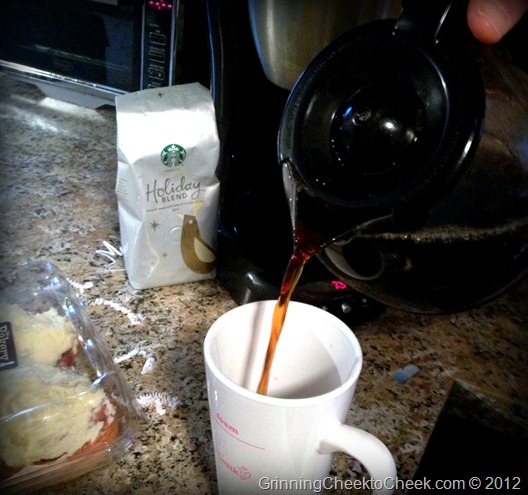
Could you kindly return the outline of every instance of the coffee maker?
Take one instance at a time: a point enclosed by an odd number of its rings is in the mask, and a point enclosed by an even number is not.
[[[295,77],[302,67],[273,75],[263,65],[255,44],[256,28],[253,8],[267,8],[266,2],[241,0],[213,0],[206,3],[210,37],[211,65],[211,89],[215,105],[220,139],[222,143],[218,171],[221,187],[217,259],[217,277],[239,304],[258,300],[278,298],[281,283],[293,246],[291,221],[279,163],[277,157],[277,137],[282,113]],[[376,316],[383,310],[384,306],[352,289],[329,272],[317,259],[313,258],[307,263],[292,299],[312,304],[326,309],[347,321],[356,322]],[[349,20],[347,25],[332,27],[327,40],[321,40],[304,55],[307,64],[323,44],[360,22],[368,21],[356,17]],[[382,9],[382,15],[389,15],[398,10]],[[285,74],[286,80],[280,81],[281,74]],[[285,40],[277,40],[278,45],[283,44]],[[379,11],[368,16],[379,15]]]
[[[314,0],[221,0],[207,4],[210,38],[212,69],[212,92],[216,107],[219,130],[222,146],[218,174],[222,184],[220,211],[220,226],[218,244],[218,276],[237,302],[244,303],[261,299],[274,299],[278,296],[283,274],[293,247],[292,224],[297,194],[285,193],[283,165],[292,164],[297,177],[292,183],[314,199],[310,204],[317,205],[321,202],[331,207],[332,211],[340,212],[339,216],[323,213],[319,206],[314,209],[315,214],[337,225],[336,233],[341,227],[353,226],[358,213],[357,204],[361,207],[375,200],[379,202],[377,197],[359,201],[355,198],[348,202],[349,184],[358,184],[345,174],[343,181],[334,182],[345,196],[334,204],[335,195],[330,195],[327,202],[317,174],[306,173],[305,165],[314,166],[322,171],[323,175],[333,166],[340,167],[339,156],[337,162],[332,142],[324,142],[331,133],[319,126],[318,122],[335,122],[335,118],[321,119],[321,110],[325,116],[338,116],[342,97],[345,104],[352,95],[348,95],[347,77],[364,74],[362,67],[349,68],[346,77],[341,76],[340,85],[336,86],[332,75],[342,66],[348,67],[348,57],[352,48],[368,67],[370,59],[364,48],[380,42],[377,54],[385,54],[383,44],[401,45],[405,51],[409,45],[428,54],[428,45],[422,45],[422,29],[415,29],[415,17],[431,21],[416,25],[433,27],[444,20],[443,10],[450,7],[451,2],[440,0],[435,2],[436,9],[422,9],[422,2],[408,1],[402,12],[399,1],[346,2],[334,1],[324,2],[324,16],[321,11],[321,3]],[[334,242],[330,247],[308,262],[292,298],[324,308],[344,319],[353,322],[374,316],[383,310],[383,304],[375,301],[396,301],[395,306],[417,312],[442,312],[465,309],[495,296],[508,285],[521,278],[527,271],[527,253],[525,204],[526,176],[524,164],[526,154],[522,144],[526,130],[525,121],[527,116],[522,113],[526,103],[524,93],[525,84],[508,84],[497,93],[491,88],[491,96],[499,94],[501,109],[498,114],[486,111],[484,118],[484,92],[472,91],[479,86],[479,76],[475,71],[475,77],[468,86],[468,95],[475,93],[475,116],[481,115],[478,119],[468,120],[469,148],[464,143],[465,133],[453,135],[460,138],[454,149],[462,149],[460,161],[454,159],[456,175],[464,178],[461,182],[449,181],[450,186],[461,184],[454,192],[471,190],[475,200],[474,205],[463,192],[463,201],[451,201],[447,197],[447,182],[435,194],[424,194],[422,199],[442,198],[437,207],[412,207],[413,202],[405,203],[406,195],[399,196],[400,189],[385,196],[392,201],[383,206],[389,208],[387,214],[380,217],[379,232],[365,233],[376,236],[375,242],[361,243],[369,248],[361,250],[360,254],[379,254],[379,263],[375,263],[375,268],[384,267],[368,277],[361,276],[360,270],[350,269],[348,256],[349,246],[357,246],[357,235],[344,239],[342,245]],[[444,280],[444,271],[437,268],[437,257],[431,255],[427,245],[425,249],[419,229],[415,252],[394,251],[393,246],[386,249],[372,249],[379,245],[379,235],[404,236],[404,240],[409,238],[408,229],[433,228],[433,240],[438,233],[442,233],[447,220],[446,211],[455,214],[455,224],[460,212],[467,213],[468,207],[475,212],[476,224],[487,232],[488,226],[502,228],[503,215],[506,211],[520,221],[521,228],[512,239],[508,238],[495,249],[491,255],[476,263],[474,254],[483,253],[481,240],[472,247],[465,241],[466,218],[462,218],[460,246],[452,249],[455,243],[441,242],[441,253],[446,247],[448,255],[443,257],[451,264],[451,258],[467,260],[454,266],[461,268],[445,272],[458,280]],[[400,83],[419,90],[416,95],[420,101],[422,89],[430,88],[422,79],[423,75],[418,65],[411,78],[393,64],[393,60],[381,55],[383,71],[375,63],[372,67],[373,74],[385,74],[388,80],[394,79],[392,74],[399,74]],[[504,182],[504,195],[496,192],[501,188],[492,187],[498,208],[489,215],[479,216],[491,206],[483,203],[483,197],[479,192],[481,179],[488,177],[485,171],[510,170],[512,164],[517,174],[501,174],[499,182]],[[489,140],[494,134],[495,129],[504,137],[504,145],[516,139],[511,148],[516,150],[512,160],[498,161],[496,165],[490,161],[488,150]],[[457,47],[463,36],[452,40],[452,33],[459,34],[466,30],[463,2],[452,2],[458,15],[449,15],[449,21],[442,33],[448,33],[441,43],[453,44]],[[515,41],[508,48],[519,67],[511,67],[518,75],[515,80],[526,81],[526,74],[519,73],[519,69],[526,71],[525,59],[518,57],[520,47],[523,43],[515,42],[516,37],[522,29],[509,38]],[[487,285],[488,278],[494,278],[489,285],[498,284],[497,289],[470,299],[466,297],[468,276],[474,287]],[[409,180],[416,190],[422,190],[422,186],[436,183],[428,179],[421,181],[421,165],[429,161],[423,160],[416,164],[418,172]],[[485,54],[488,74],[486,82],[495,72],[494,56]],[[433,305],[421,305],[424,293],[421,287],[428,290],[432,288],[431,297],[435,300]],[[401,215],[401,211],[409,213],[420,213],[417,224],[408,224],[408,215]],[[319,102],[326,101],[319,94],[332,94],[332,101],[329,107],[320,108]],[[444,106],[440,103],[437,114],[439,127],[444,126]],[[354,248],[354,259],[362,264],[361,269],[365,269],[364,264],[369,262],[369,256],[359,256]],[[510,93],[519,93],[520,106],[508,104]],[[505,276],[498,259],[503,260],[509,268],[506,282],[502,280]],[[396,104],[398,114],[400,92],[396,90],[396,97],[391,100],[389,106]],[[411,281],[412,289],[401,290],[402,280]],[[323,149],[330,150],[329,156],[315,155],[311,151],[318,152]],[[305,120],[306,116],[313,115],[313,108],[318,109],[317,119]],[[392,179],[383,180],[383,187],[394,187]],[[334,85],[325,93],[325,86],[318,83],[322,80],[326,84]],[[430,169],[435,173],[438,169],[433,159]],[[362,145],[377,142],[376,140],[361,140]],[[397,283],[384,284],[394,275]],[[497,277],[489,275],[489,267],[494,268]],[[428,268],[416,276],[418,266]],[[429,108],[425,102],[419,101],[419,108]],[[440,147],[450,152],[452,143]],[[375,106],[386,99],[375,97]],[[505,115],[515,120],[506,125]],[[507,130],[515,123],[516,134]],[[434,37],[436,32],[432,29],[425,33]],[[460,74],[466,71],[466,66],[461,63]],[[319,149],[311,145],[313,139],[318,142]],[[449,86],[450,91],[456,89],[458,82]],[[458,120],[451,117],[454,126],[458,126]],[[352,133],[354,137],[362,136],[360,131]],[[468,67],[473,67],[473,61],[468,59]],[[376,144],[370,151],[380,151]],[[477,282],[484,276],[486,284]],[[457,48],[450,51],[456,54],[461,50]],[[442,166],[441,171],[451,170],[446,166]],[[412,300],[414,295],[418,295],[416,304]],[[468,33],[465,39],[474,41]],[[433,148],[440,145],[430,141]],[[375,295],[375,300],[364,294]],[[486,139],[479,145],[483,134]],[[469,264],[476,269],[467,270]],[[362,211],[373,213],[371,208]],[[473,220],[466,225],[472,228]],[[368,85],[369,79],[360,84]],[[329,63],[335,67],[329,71]],[[441,279],[440,287],[435,279]],[[496,49],[491,49],[490,54],[494,54]],[[392,72],[387,67],[398,69]],[[366,191],[355,191],[361,195]],[[425,133],[427,138],[431,137],[430,133]],[[368,21],[379,20],[376,24]],[[412,40],[417,32],[419,37]],[[496,83],[492,76],[492,86]],[[402,219],[405,229],[401,228]],[[394,26],[397,32],[393,36]],[[364,39],[370,40],[364,45]],[[472,162],[472,157],[479,158]],[[389,221],[384,224],[384,217]],[[337,105],[335,110],[331,105]]]

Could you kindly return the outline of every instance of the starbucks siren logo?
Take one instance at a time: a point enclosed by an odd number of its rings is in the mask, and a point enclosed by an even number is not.
[[[186,153],[185,149],[181,146],[177,144],[171,144],[164,147],[162,151],[160,157],[162,162],[166,167],[171,168],[176,168],[182,164],[186,157]]]

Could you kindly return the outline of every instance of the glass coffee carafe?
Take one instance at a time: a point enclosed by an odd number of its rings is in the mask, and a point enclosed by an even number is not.
[[[374,21],[356,28],[329,44],[306,68],[291,91],[282,118],[279,135],[279,151],[294,229],[294,237],[315,236],[321,239],[318,258],[333,273],[360,292],[389,305],[416,312],[444,312],[461,310],[486,302],[523,278],[528,271],[528,75],[501,46],[484,46],[471,37],[465,21],[465,1],[413,0],[403,2],[403,10],[398,19]]]

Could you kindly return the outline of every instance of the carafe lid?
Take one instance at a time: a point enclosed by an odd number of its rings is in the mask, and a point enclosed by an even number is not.
[[[468,47],[469,32],[465,22],[465,2],[440,0],[403,0],[403,14],[397,20],[377,21],[357,28],[333,42],[312,62],[294,86],[284,111],[279,134],[279,155],[281,163],[289,162],[301,186],[313,197],[342,208],[383,209],[395,210],[417,204],[426,205],[438,197],[463,170],[478,143],[483,123],[485,95],[479,69]]]

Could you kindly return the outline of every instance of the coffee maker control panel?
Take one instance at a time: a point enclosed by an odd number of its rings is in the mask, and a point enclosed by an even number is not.
[[[324,310],[336,316],[348,324],[358,324],[378,317],[384,310],[386,306],[368,297],[359,293],[340,280],[329,278],[304,283],[298,286],[294,293],[292,299],[319,307]]]

